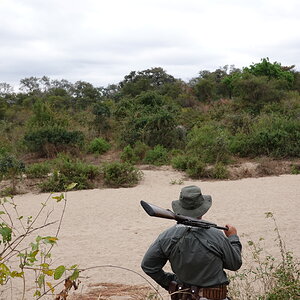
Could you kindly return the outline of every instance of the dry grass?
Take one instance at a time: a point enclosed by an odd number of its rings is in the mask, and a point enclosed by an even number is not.
[[[153,294],[153,290],[148,287],[140,285],[127,285],[115,283],[100,283],[94,284],[89,286],[89,290],[87,293],[83,293],[76,295],[71,296],[69,299],[72,300],[104,300],[109,299],[113,300],[122,299],[126,299],[130,300],[132,299],[139,300],[143,300],[148,298],[151,293]],[[154,299],[156,298],[151,298]]]

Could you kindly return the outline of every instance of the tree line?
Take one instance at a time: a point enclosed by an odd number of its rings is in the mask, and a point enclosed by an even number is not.
[[[186,171],[191,177],[219,177],[226,176],[225,166],[237,157],[251,157],[266,156],[276,158],[300,157],[300,73],[295,70],[295,66],[283,66],[278,62],[271,62],[267,57],[259,61],[241,69],[226,65],[213,71],[204,70],[188,82],[175,78],[159,67],[128,73],[121,82],[103,87],[96,87],[89,82],[79,81],[72,83],[66,80],[53,80],[48,77],[28,77],[20,80],[20,91],[16,93],[8,83],[0,83],[0,172],[7,174],[8,157],[13,165],[13,159],[26,162],[26,157],[31,156],[54,159],[63,152],[73,157],[83,156],[89,153],[101,155],[110,149],[120,151],[120,161],[130,164],[146,163],[155,164],[172,164],[175,168]],[[214,165],[208,173],[207,165]]]

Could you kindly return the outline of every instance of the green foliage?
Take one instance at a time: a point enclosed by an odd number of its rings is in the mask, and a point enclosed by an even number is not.
[[[193,157],[199,157],[199,159],[205,163],[211,163],[224,162],[224,163],[228,162],[230,156],[229,149],[229,135],[227,131],[216,125],[212,124],[208,124],[199,128],[195,126],[188,135],[187,150],[187,154]]]
[[[108,151],[111,147],[111,146],[105,139],[101,138],[95,138],[95,139],[91,141],[88,147],[88,151],[91,153],[98,154],[103,154]]]
[[[104,164],[102,168],[103,176],[104,176],[104,180],[107,185],[111,187],[130,187],[135,185],[141,180],[142,176],[142,172],[130,164],[126,162],[125,163],[119,162],[115,161],[117,162],[108,163]]]
[[[158,166],[168,164],[169,160],[168,154],[168,150],[162,146],[161,145],[157,145],[152,149],[148,150],[145,156],[144,161],[149,164],[152,164]]]
[[[251,265],[243,269],[241,269],[233,276],[230,277],[231,281],[229,293],[234,299],[249,300],[273,300],[282,299],[284,300],[299,299],[300,289],[300,265],[298,259],[294,257],[292,252],[286,250],[274,216],[271,212],[266,213],[266,217],[274,220],[277,245],[281,257],[277,258],[269,254],[267,250],[266,251],[260,243],[265,239],[261,238],[257,243],[251,240],[248,241],[248,247],[250,248],[252,258]]]
[[[39,100],[34,103],[33,108],[33,114],[31,118],[29,120],[27,126],[32,129],[37,128],[58,126],[59,127],[66,127],[67,123],[67,119],[66,118],[62,119],[60,118],[53,112],[48,104],[43,102]]]
[[[66,155],[59,155],[58,158],[53,161],[53,174],[45,181],[40,185],[41,191],[46,192],[56,192],[65,191],[68,186],[74,182],[78,183],[74,189],[80,190],[85,189],[89,189],[94,187],[93,180],[95,180],[100,173],[99,168],[95,166],[87,164],[79,159],[74,159]]]
[[[244,156],[251,156],[264,155],[276,157],[286,157],[290,156],[295,157],[300,157],[300,121],[284,117],[285,116],[273,114],[275,115],[264,115],[257,117],[249,133],[241,133],[234,136],[230,146],[232,152]]]
[[[120,156],[120,157],[123,162],[127,162],[131,164],[135,164],[138,160],[139,159],[137,155],[135,153],[133,148],[129,145],[127,145],[123,150]]]
[[[138,161],[141,162],[143,161],[145,157],[147,152],[150,148],[149,146],[144,143],[140,141],[137,141],[134,145],[133,152],[134,150],[134,156],[135,154],[138,158]]]
[[[137,72],[133,71],[129,74],[125,76],[123,81],[119,83],[123,95],[137,96],[143,92],[154,90],[164,93],[169,90],[164,87],[171,84],[172,85],[176,83],[176,81],[174,77],[168,74],[161,68],[153,68]]]
[[[51,167],[50,163],[46,162],[41,162],[43,163],[37,163],[31,164],[26,166],[25,173],[28,179],[29,178],[39,178],[46,177],[51,171]]]
[[[0,181],[4,179],[8,179],[11,180],[11,187],[6,190],[3,194],[6,195],[10,194],[13,195],[17,192],[16,187],[17,182],[22,174],[25,170],[25,164],[20,160],[19,160],[15,157],[9,154],[4,154],[6,155],[0,156]]]
[[[293,74],[290,70],[294,68],[294,66],[288,67],[282,67],[280,63],[276,62],[272,63],[269,60],[269,58],[263,58],[260,63],[253,64],[248,67],[250,68],[245,68],[244,71],[252,74],[256,76],[266,76],[270,79],[272,78],[284,80],[291,84],[293,82],[294,78]]]
[[[171,164],[173,168],[178,170],[185,171],[187,168],[189,159],[188,156],[182,154],[180,155],[174,156],[171,160]]]
[[[215,164],[210,172],[210,176],[211,178],[220,179],[227,179],[229,177],[229,173],[226,167],[223,163],[219,162],[216,164]]]
[[[197,179],[204,177],[207,177],[206,165],[202,160],[197,157],[190,157],[187,162],[187,165],[186,172],[190,178]]]
[[[32,151],[36,152],[43,156],[52,157],[58,153],[64,151],[71,150],[72,148],[81,147],[83,143],[84,137],[82,132],[78,131],[69,131],[63,128],[57,127],[46,127],[38,129],[32,130],[25,134],[24,138],[24,142],[27,147]]]
[[[291,167],[291,173],[296,175],[300,174],[300,165],[293,164]]]
[[[166,147],[172,147],[176,141],[174,138],[176,134],[176,117],[178,113],[177,107],[166,98],[160,95],[156,92],[145,92],[131,100],[126,99],[118,104],[117,110],[119,113],[123,110],[122,117],[122,128],[120,135],[121,142],[126,145],[128,144],[132,145],[138,141],[140,141],[151,147],[160,144]],[[123,114],[125,110],[127,114]]]
[[[5,179],[9,179],[16,178],[16,176],[21,175],[23,171],[24,173],[25,168],[25,164],[24,163],[13,156],[8,154],[5,155],[0,157],[0,180]]]
[[[69,267],[63,265],[56,267],[53,266],[53,260],[51,250],[57,243],[61,223],[65,210],[63,210],[58,227],[56,231],[56,235],[33,236],[33,232],[57,223],[49,221],[49,214],[46,214],[45,220],[41,220],[43,213],[50,199],[59,199],[57,202],[64,200],[66,206],[66,198],[63,193],[59,196],[49,197],[42,205],[35,216],[24,216],[13,198],[7,199],[0,199],[0,212],[2,222],[0,224],[0,285],[3,286],[1,292],[1,296],[11,300],[15,294],[12,293],[15,289],[15,279],[23,281],[23,293],[18,297],[24,299],[42,297],[50,291],[54,295],[56,284],[53,280],[58,281],[64,274],[65,280],[72,287],[79,275],[79,271],[76,265]],[[32,296],[27,295],[27,290],[33,291],[27,287],[28,273],[33,272],[36,289]],[[24,242],[29,243],[24,248]],[[9,284],[10,288],[4,288]],[[13,263],[16,261],[20,262],[17,264]],[[67,292],[63,295],[67,296]],[[9,291],[11,294],[9,298]],[[43,224],[42,226],[37,224]]]
[[[194,86],[195,94],[200,101],[210,101],[215,99],[216,97],[216,84],[212,80],[206,79],[202,79]]]

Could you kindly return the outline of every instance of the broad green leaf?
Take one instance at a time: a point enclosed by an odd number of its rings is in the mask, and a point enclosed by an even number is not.
[[[45,276],[46,275],[42,274],[38,277],[37,281],[38,287],[41,288],[44,284],[45,280],[44,282]]]
[[[77,268],[78,265],[76,263],[74,266],[73,264],[70,268],[70,269],[74,269]]]
[[[0,215],[2,215],[6,213],[4,211],[0,211]]]
[[[71,190],[77,186],[77,183],[72,183],[70,184],[66,187],[67,192],[68,191]]]
[[[38,266],[40,266],[44,268],[49,268],[49,264],[47,263],[43,263]]]
[[[54,272],[53,270],[49,269],[43,269],[42,271],[45,275],[52,276],[53,276]]]
[[[79,277],[80,271],[77,269],[76,268],[70,277],[69,276],[70,280],[74,281],[75,280]]]
[[[12,229],[5,224],[3,223],[1,223],[0,226],[0,235],[2,235],[2,237],[3,243],[7,243],[7,242],[11,241],[11,239]],[[1,245],[1,241],[0,239],[0,243]]]
[[[66,269],[65,266],[61,265],[62,266],[57,267],[54,272],[54,279],[57,280],[61,278]]]

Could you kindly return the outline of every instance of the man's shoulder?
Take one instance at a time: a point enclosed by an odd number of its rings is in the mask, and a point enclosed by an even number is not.
[[[169,238],[173,236],[179,236],[183,234],[188,228],[189,227],[181,224],[177,224],[167,229],[160,234],[160,238]]]

